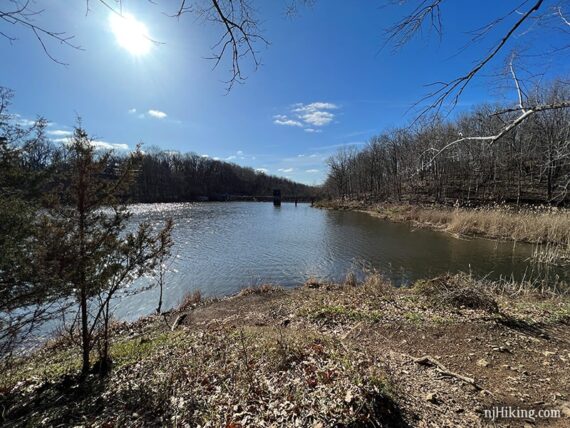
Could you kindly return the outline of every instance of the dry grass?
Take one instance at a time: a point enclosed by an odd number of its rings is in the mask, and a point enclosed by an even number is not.
[[[187,311],[198,305],[202,301],[201,290],[194,290],[196,291],[189,292],[184,295],[179,304],[176,308],[176,311],[183,312]]]
[[[531,257],[531,261],[537,263],[541,264],[560,265],[560,266],[570,264],[570,251],[566,248],[553,244],[548,243],[544,244],[539,244],[534,247],[533,252]]]
[[[525,334],[512,334],[510,328],[535,333],[552,324],[551,332],[567,326],[570,319],[570,300],[566,297],[519,293],[508,285],[476,280],[467,274],[450,275],[417,284],[415,289],[394,287],[375,271],[354,286],[351,280],[341,284],[323,283],[313,279],[318,288],[301,287],[260,300],[251,293],[270,293],[275,287],[265,285],[248,289],[245,295],[203,302],[199,293],[190,293],[183,301],[188,305],[200,304],[191,323],[172,331],[158,316],[119,326],[110,352],[115,363],[110,374],[104,381],[93,375],[82,385],[74,381],[80,366],[79,356],[68,347],[49,348],[26,359],[11,373],[0,373],[0,422],[12,426],[212,426],[239,427],[275,426],[420,426],[416,421],[441,421],[442,415],[453,418],[445,426],[478,426],[479,416],[469,409],[490,404],[484,396],[470,389],[450,387],[449,380],[413,362],[421,347],[432,355],[446,348],[446,366],[476,374],[490,390],[501,393],[502,380],[493,378],[495,373],[517,376],[510,367],[524,367],[533,376],[521,375],[521,382],[552,375],[548,394],[563,390],[565,362],[553,355],[547,368],[534,355],[556,346],[553,338],[529,341]],[[496,364],[484,369],[474,363],[481,357],[489,360],[508,359],[509,368]],[[516,392],[536,401],[539,393],[529,392],[529,383],[518,383]],[[489,358],[490,347],[503,342],[507,333],[509,353],[498,350]],[[436,407],[425,399],[426,390],[445,398]],[[217,322],[203,324],[204,312],[209,312]],[[475,334],[478,340],[464,340]]]
[[[540,247],[540,253],[535,257],[537,261],[545,262],[564,261],[570,259],[570,210],[551,207],[540,207],[520,208],[502,205],[474,208],[455,208],[437,205],[390,204],[386,203],[369,205],[356,201],[333,201],[319,204],[322,208],[360,210],[388,220],[402,222],[411,222],[455,234],[473,236],[481,236],[489,238],[537,244],[548,247]],[[540,254],[546,248],[548,254]]]
[[[396,291],[395,287],[385,278],[377,272],[370,272],[366,277],[363,283],[362,282],[362,287],[367,294],[376,298],[391,299],[394,295]]]
[[[356,275],[353,271],[349,271],[346,275],[344,282],[344,285],[354,287],[358,285],[358,283]]]
[[[554,244],[570,251],[570,212],[566,210],[551,209],[513,210],[506,208],[483,208],[474,210],[454,209],[450,214],[450,219],[447,226],[448,231],[467,235],[474,234],[495,238],[543,244],[548,243]]]
[[[165,340],[155,344],[151,352],[140,353],[140,341],[129,341],[129,352],[140,357],[117,368],[104,383],[92,377],[82,390],[72,379],[55,377],[49,383],[26,381],[10,386],[10,395],[0,396],[0,405],[6,405],[0,417],[0,424],[7,421],[16,426],[74,426],[82,424],[97,426],[174,426],[245,427],[272,426],[378,426],[384,423],[394,426],[402,426],[400,411],[389,393],[389,379],[381,360],[356,349],[346,349],[336,340],[311,332],[273,327],[250,326],[242,329],[219,329],[215,331],[187,331],[183,334],[164,333]]]
[[[237,296],[244,296],[254,294],[261,294],[273,292],[277,291],[281,291],[282,289],[281,287],[269,284],[262,284],[260,285],[247,287],[240,290]]]
[[[414,285],[414,291],[424,297],[434,305],[444,305],[459,308],[464,308],[480,310],[491,313],[499,313],[499,307],[494,297],[488,288],[483,284],[473,280],[470,276],[463,274],[445,275],[434,279],[419,281]]]

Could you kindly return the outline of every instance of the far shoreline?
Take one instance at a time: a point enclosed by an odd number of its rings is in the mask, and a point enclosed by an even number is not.
[[[447,233],[457,237],[473,237],[504,241],[519,242],[538,245],[545,258],[553,264],[570,262],[570,210],[565,208],[543,207],[529,207],[519,208],[507,205],[501,206],[495,205],[470,208],[448,206],[441,204],[422,204],[385,202],[373,203],[357,200],[332,199],[334,200],[320,200],[313,205],[318,208],[336,210],[345,210],[362,212],[388,221],[410,223],[415,226]]]

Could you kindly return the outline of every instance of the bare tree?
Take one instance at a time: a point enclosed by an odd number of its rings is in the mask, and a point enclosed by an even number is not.
[[[547,28],[569,36],[569,22],[564,13],[570,3],[566,0],[525,0],[517,3],[507,14],[500,15],[489,10],[489,21],[480,28],[473,30],[472,43],[490,39],[495,31],[499,30],[500,24],[506,27],[487,54],[477,59],[473,65],[457,77],[449,81],[435,82],[429,85],[433,90],[429,92],[413,106],[419,108],[418,118],[432,114],[440,114],[443,108],[448,112],[455,107],[466,89],[473,81],[478,76],[503,54],[510,58],[507,69],[509,75],[513,80],[517,95],[517,100],[513,107],[494,113],[508,115],[509,119],[502,128],[492,135],[478,135],[464,136],[454,139],[438,149],[431,146],[430,150],[434,153],[431,162],[444,151],[457,144],[469,141],[483,141],[491,145],[506,135],[536,113],[551,110],[570,108],[570,99],[558,100],[554,103],[534,103],[526,97],[521,80],[515,72],[515,59],[523,56],[516,54],[517,47],[513,40],[517,35],[519,40],[530,33],[546,34]],[[444,37],[442,11],[444,0],[418,0],[397,3],[413,3],[415,8],[387,30],[387,43],[399,49],[426,29],[435,31],[440,38]],[[570,47],[566,40],[561,46],[556,46],[540,55],[563,58]],[[542,70],[534,70],[534,75],[541,74]]]
[[[475,204],[494,202],[567,204],[570,200],[569,186],[570,178],[570,108],[540,109],[507,131],[504,127],[514,123],[523,114],[520,108],[514,110],[495,105],[483,105],[452,120],[437,117],[433,120],[422,119],[411,126],[385,132],[372,138],[367,147],[357,153],[341,152],[329,160],[329,172],[325,188],[330,194],[374,201],[395,200]],[[528,105],[557,106],[570,96],[570,89],[560,81],[533,89],[525,100],[522,109],[528,112]],[[478,135],[483,137],[468,138],[461,135]]]
[[[53,61],[59,64],[66,65],[53,55],[48,48],[47,41],[51,40],[75,49],[82,49],[79,45],[75,44],[73,40],[73,36],[60,31],[47,28],[36,22],[36,20],[43,11],[42,9],[36,9],[32,0],[7,0],[4,5],[0,6],[0,20],[9,25],[18,27],[22,27],[30,31],[38,41],[46,55]],[[11,43],[17,40],[15,37],[10,35],[7,30],[0,29],[0,35]]]
[[[266,39],[261,35],[258,19],[252,6],[248,0],[208,0],[202,4],[188,5],[186,0],[182,0],[179,8],[174,16],[179,17],[187,13],[195,13],[207,21],[214,23],[223,29],[222,34],[212,48],[213,55],[210,59],[214,60],[215,69],[228,54],[231,58],[230,79],[226,81],[228,92],[235,83],[242,83],[246,78],[242,70],[241,62],[243,58],[249,56],[256,70],[260,64],[256,45],[259,43],[267,45]]]
[[[212,58],[215,69],[222,63],[225,58],[229,58],[230,66],[230,77],[226,82],[228,91],[237,83],[243,83],[247,77],[243,70],[243,61],[248,59],[256,70],[261,63],[258,54],[259,47],[269,44],[260,31],[260,22],[255,10],[249,0],[205,0],[193,2],[185,0],[179,0],[177,8],[173,13],[167,10],[163,12],[174,18],[180,18],[186,14],[191,13],[221,28],[221,35],[212,47]],[[37,8],[34,0],[8,0],[6,5],[0,5],[0,18],[4,23],[25,28],[34,34],[46,55],[55,62],[64,65],[51,51],[48,46],[50,41],[65,45],[74,49],[82,49],[73,40],[73,36],[61,31],[50,29],[41,25],[37,22],[44,9]],[[119,16],[124,17],[122,0],[85,0],[87,14],[91,9],[96,2]],[[10,35],[9,31],[0,26],[0,35],[12,43],[16,41],[16,37]]]

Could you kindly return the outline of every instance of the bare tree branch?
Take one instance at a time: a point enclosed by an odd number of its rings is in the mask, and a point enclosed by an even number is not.
[[[442,24],[441,19],[440,6],[443,0],[421,0],[419,5],[413,11],[387,30],[388,37],[385,44],[394,44],[396,48],[400,48],[412,39],[416,33],[422,30],[425,21],[429,19],[429,24],[431,28],[435,30],[437,34],[441,36],[442,32]]]
[[[416,106],[428,100],[434,100],[430,104],[421,111],[419,116],[422,116],[433,110],[439,112],[444,104],[450,100],[452,108],[456,106],[465,89],[477,74],[499,53],[518,28],[534,13],[539,9],[545,0],[537,0],[514,24],[501,39],[488,55],[481,60],[467,73],[459,77],[448,82],[439,82],[437,85],[441,86],[438,89],[428,94],[415,104]]]
[[[39,42],[45,54],[53,61],[62,65],[68,65],[59,60],[49,52],[46,41],[50,39],[58,42],[74,49],[82,50],[82,48],[72,42],[73,36],[69,36],[62,32],[53,31],[46,28],[35,23],[33,18],[41,14],[44,10],[36,10],[32,9],[30,0],[27,0],[23,3],[16,0],[9,0],[16,8],[5,10],[0,10],[0,19],[9,24],[22,27],[31,31]],[[16,38],[8,35],[4,32],[0,32],[0,35],[12,42],[16,40]]]
[[[513,63],[514,59],[514,55],[512,55],[510,60],[509,62],[509,66],[510,72],[513,78],[517,92],[520,111],[521,110],[524,114],[525,110],[523,106],[523,94],[519,80],[516,75]]]
[[[570,26],[570,21],[564,16],[562,12],[562,8],[560,6],[556,9],[559,16],[562,20],[567,26]]]
[[[515,109],[518,110],[522,110],[522,113],[516,118],[503,127],[497,134],[488,136],[478,136],[462,137],[448,143],[439,149],[431,148],[427,150],[435,153],[427,163],[421,168],[422,170],[430,167],[439,156],[453,146],[468,141],[481,141],[486,142],[491,145],[500,139],[523,122],[530,116],[542,111],[570,108],[570,100],[551,104],[546,104],[536,105],[527,109]],[[504,113],[513,110],[505,110]]]
[[[213,5],[200,13],[209,21],[220,24],[224,28],[224,32],[212,48],[214,54],[210,59],[214,60],[214,70],[221,63],[227,52],[231,59],[230,79],[226,81],[228,92],[232,89],[235,83],[243,83],[247,77],[242,73],[241,60],[248,55],[251,59],[256,70],[260,64],[254,45],[258,42],[268,45],[268,41],[261,35],[258,26],[258,21],[254,16],[253,10],[247,0],[209,0]]]

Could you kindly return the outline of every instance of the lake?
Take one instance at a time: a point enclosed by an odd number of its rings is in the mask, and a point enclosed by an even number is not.
[[[409,224],[388,222],[360,212],[322,210],[303,204],[284,203],[280,208],[268,203],[241,202],[207,203],[147,204],[132,205],[133,222],[148,221],[159,226],[168,216],[175,221],[173,256],[169,263],[165,281],[165,309],[175,305],[190,291],[200,290],[203,296],[218,296],[232,294],[245,287],[267,283],[289,287],[301,284],[310,277],[331,280],[342,280],[350,269],[360,273],[362,266],[376,269],[397,285],[407,285],[418,279],[431,277],[448,272],[470,272],[479,277],[487,276],[494,279],[502,277],[527,278],[543,274],[529,260],[533,249],[531,245],[480,239],[461,239],[442,232],[416,228]],[[115,310],[119,318],[130,319],[153,312],[157,304],[158,289],[152,289],[136,295],[122,298],[117,303]],[[152,281],[143,277],[136,286]],[[567,275],[560,269],[549,274]]]

